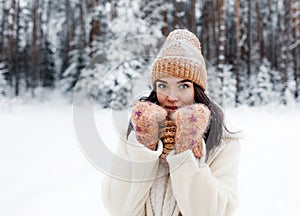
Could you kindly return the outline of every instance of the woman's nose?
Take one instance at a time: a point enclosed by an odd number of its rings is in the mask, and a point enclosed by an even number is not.
[[[176,91],[173,91],[171,90],[167,98],[168,100],[168,101],[172,102],[177,101],[179,100],[178,93],[177,95]]]

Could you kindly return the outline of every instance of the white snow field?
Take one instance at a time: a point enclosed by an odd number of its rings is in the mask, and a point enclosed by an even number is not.
[[[0,109],[0,216],[64,216],[68,215],[77,216],[87,215],[92,216],[108,215],[102,203],[101,196],[101,180],[104,174],[95,168],[82,153],[76,138],[73,122],[72,111],[72,106],[62,102],[49,101],[42,103],[35,103],[10,106]],[[238,108],[228,108],[225,113],[229,128],[233,125],[243,131],[242,148],[238,184],[240,204],[235,216],[273,216],[300,215],[300,182],[300,105],[291,105],[286,107],[270,106],[255,108],[242,107]],[[115,137],[109,110],[97,110],[95,115],[98,129],[105,138]]]

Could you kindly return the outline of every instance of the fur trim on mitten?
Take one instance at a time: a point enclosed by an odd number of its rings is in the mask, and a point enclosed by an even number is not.
[[[132,112],[131,119],[134,129],[136,133],[136,137],[139,142],[147,147],[152,150],[156,149],[159,137],[159,122],[163,121],[166,118],[167,114],[166,110],[165,110],[161,107],[153,103],[149,102],[140,102],[140,101],[136,103]]]
[[[202,155],[202,141],[203,135],[207,128],[209,123],[210,115],[210,111],[205,105],[201,104],[195,104],[186,106],[179,109],[174,113],[174,117],[176,126],[177,126],[175,140],[175,145],[176,153],[182,152],[188,149],[192,150],[196,158],[200,158]]]

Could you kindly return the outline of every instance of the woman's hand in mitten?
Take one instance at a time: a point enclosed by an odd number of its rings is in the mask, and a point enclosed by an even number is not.
[[[157,145],[159,137],[159,122],[163,121],[166,118],[167,114],[166,110],[159,106],[153,103],[149,102],[140,102],[140,101],[136,103],[132,112],[131,119],[134,129],[136,133],[136,137],[139,142],[147,147],[152,150],[156,150]]]
[[[187,150],[188,149],[192,150],[196,158],[200,158],[202,155],[202,141],[203,135],[207,128],[209,123],[210,115],[210,111],[205,105],[201,104],[192,104],[194,105],[189,105],[178,109],[174,114],[174,118],[177,129],[176,128],[175,145],[176,154]]]

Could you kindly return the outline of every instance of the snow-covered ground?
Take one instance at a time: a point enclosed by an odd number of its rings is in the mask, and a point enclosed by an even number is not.
[[[41,104],[37,103],[29,105],[6,106],[0,110],[0,216],[45,216],[49,215],[63,216],[67,215],[78,216],[86,215],[91,216],[108,215],[103,206],[101,198],[101,179],[105,175],[92,166],[82,153],[76,138],[73,123],[72,106],[61,102],[48,101]],[[300,207],[299,203],[300,189],[299,183],[300,179],[299,171],[300,161],[300,105],[285,107],[268,107],[253,108],[241,107],[237,109],[226,109],[226,117],[229,126],[234,125],[243,130],[242,150],[240,164],[239,181],[240,206],[235,216],[273,216],[300,215]],[[96,116],[97,128],[108,138],[114,135],[111,124],[110,111],[97,111]]]

